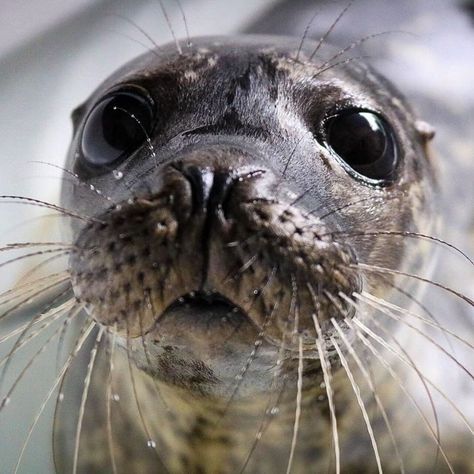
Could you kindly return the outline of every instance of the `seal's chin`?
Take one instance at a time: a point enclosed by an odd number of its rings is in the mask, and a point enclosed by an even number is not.
[[[281,357],[281,349],[263,339],[261,331],[243,311],[218,295],[192,294],[178,300],[162,314],[154,327],[142,337],[129,340],[129,351],[138,367],[160,381],[208,395],[229,397],[235,389],[239,388],[239,396],[246,396],[267,390],[274,384],[278,358]]]

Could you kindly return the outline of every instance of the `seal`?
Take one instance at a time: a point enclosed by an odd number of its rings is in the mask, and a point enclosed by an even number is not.
[[[432,400],[433,383],[395,338],[407,313],[426,324],[430,320],[415,311],[417,284],[428,282],[436,196],[438,190],[428,143],[434,137],[431,128],[419,120],[399,92],[384,78],[359,60],[340,60],[340,52],[320,43],[285,37],[247,35],[238,37],[205,37],[157,48],[129,63],[104,82],[73,114],[74,134],[67,162],[63,187],[61,210],[71,216],[68,274],[75,300],[64,303],[68,321],[83,319],[83,326],[57,379],[61,394],[55,417],[55,459],[58,472],[191,472],[195,473],[268,472],[434,472],[470,472],[465,452],[473,438],[456,432],[440,435],[439,423],[423,413]],[[416,400],[403,382],[408,367],[414,370],[425,390],[423,403]],[[412,238],[416,245],[393,245],[394,237]],[[472,300],[450,288],[444,288],[470,305]],[[454,412],[469,424],[463,411],[451,402]],[[470,374],[468,369],[441,347],[459,368]],[[414,404],[399,404],[400,393]]]
[[[75,222],[70,263],[71,280],[76,298],[95,322],[122,347],[141,373],[133,375],[140,415],[126,409],[122,428],[110,428],[115,440],[114,463],[129,472],[161,470],[172,472],[237,472],[255,440],[259,419],[274,392],[281,398],[280,414],[245,467],[248,472],[280,472],[282,465],[301,473],[309,463],[318,472],[330,459],[332,389],[338,401],[354,397],[348,381],[336,388],[344,359],[337,353],[358,334],[355,323],[370,324],[376,309],[361,310],[355,294],[391,300],[396,273],[409,273],[420,259],[402,247],[387,250],[384,239],[366,239],[383,229],[391,233],[430,233],[434,178],[425,148],[429,138],[394,88],[364,64],[353,62],[337,66],[318,55],[318,44],[309,42],[298,53],[299,41],[283,37],[196,38],[178,54],[173,43],[140,57],[113,75],[74,113],[75,131],[67,165],[81,180],[63,187],[63,205],[88,219]],[[93,445],[107,445],[107,432],[83,425],[84,433],[95,432],[90,443],[85,436],[75,457],[81,472],[98,472],[104,469],[104,460],[89,459]],[[123,449],[124,433],[136,428],[152,440],[155,451],[147,456]],[[298,419],[312,418],[295,432],[301,439],[288,458],[294,426],[294,388],[299,384],[304,412]],[[338,441],[343,445],[353,443],[359,426]],[[88,183],[109,199],[93,196],[81,183]],[[60,471],[76,470],[73,455]],[[114,371],[117,378],[132,376],[123,369]],[[58,440],[75,439],[58,430]],[[94,424],[105,425],[94,410]],[[344,236],[360,232],[350,241]]]

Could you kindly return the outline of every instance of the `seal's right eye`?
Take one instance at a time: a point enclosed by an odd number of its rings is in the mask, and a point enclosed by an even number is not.
[[[154,106],[146,92],[138,88],[134,88],[111,93],[98,102],[91,111],[86,119],[82,134],[81,142],[82,156],[86,163],[94,168],[111,168],[129,156],[143,144],[151,134],[154,116]]]

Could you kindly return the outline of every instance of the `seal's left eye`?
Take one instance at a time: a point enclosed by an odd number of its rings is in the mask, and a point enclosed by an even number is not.
[[[326,145],[334,151],[356,175],[364,177],[376,182],[376,184],[388,184],[396,179],[399,160],[399,153],[394,131],[391,126],[384,118],[373,112],[362,110],[350,110],[331,117],[326,122]]]
[[[87,117],[83,130],[81,144],[83,158],[91,167],[109,168],[127,157],[144,143],[152,130],[154,114],[154,108],[150,98],[145,93],[138,89],[114,92],[108,95],[95,106]]]

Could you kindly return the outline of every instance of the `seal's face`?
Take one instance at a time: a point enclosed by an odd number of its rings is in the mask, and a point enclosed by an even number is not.
[[[158,377],[189,387],[220,392],[253,355],[253,389],[266,389],[277,359],[302,351],[317,358],[315,339],[324,340],[337,333],[333,321],[348,330],[346,322],[354,313],[353,294],[364,290],[380,295],[390,290],[377,274],[362,270],[361,264],[404,271],[410,256],[400,247],[386,247],[384,239],[369,238],[372,232],[421,232],[429,220],[431,173],[424,147],[426,138],[418,131],[411,113],[388,84],[367,67],[354,62],[333,66],[332,62],[310,57],[315,46],[308,43],[296,62],[297,44],[280,39],[199,40],[180,56],[169,47],[143,56],[108,79],[75,114],[76,127],[69,163],[81,180],[64,188],[64,203],[93,218],[87,225],[73,229],[76,248],[69,263],[75,292],[93,319],[128,340],[138,363]],[[139,348],[146,339],[148,350],[145,356]],[[84,182],[101,192],[92,194]]]

